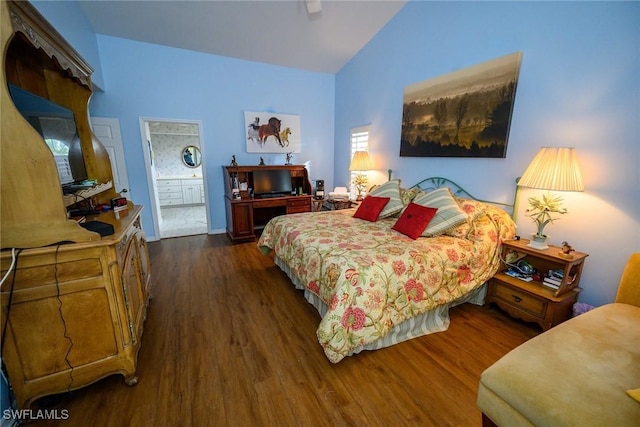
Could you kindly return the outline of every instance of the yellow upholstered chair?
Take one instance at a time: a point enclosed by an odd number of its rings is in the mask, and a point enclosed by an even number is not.
[[[640,306],[640,253],[633,253],[629,259],[623,272],[619,285],[615,303],[623,303]]]
[[[592,426],[640,427],[640,324],[640,253],[635,253],[629,259],[621,277],[615,302],[598,307],[560,324],[517,347],[484,371],[480,379],[477,403],[483,414],[483,426]]]

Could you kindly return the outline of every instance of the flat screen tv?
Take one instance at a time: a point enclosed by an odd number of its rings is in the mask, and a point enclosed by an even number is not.
[[[80,140],[78,136],[73,112],[46,99],[13,85],[9,84],[9,90],[13,101],[17,109],[22,115],[42,137],[54,156],[60,180],[62,185],[77,183],[87,179],[87,175],[82,152]]]
[[[253,186],[254,194],[259,196],[268,195],[291,195],[292,189],[291,174],[289,170],[283,169],[279,169],[275,170],[253,170]]]

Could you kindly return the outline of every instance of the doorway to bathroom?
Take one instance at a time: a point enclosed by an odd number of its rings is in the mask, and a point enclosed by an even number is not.
[[[145,157],[155,234],[159,239],[209,233],[208,223],[209,213],[207,200],[206,179],[203,173],[204,161],[201,126],[199,121],[140,118]]]

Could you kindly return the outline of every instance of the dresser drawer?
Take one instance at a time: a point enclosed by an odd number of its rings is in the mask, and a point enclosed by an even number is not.
[[[183,194],[180,190],[180,192],[159,193],[159,202],[161,206],[176,205],[180,205],[184,204]]]
[[[159,202],[161,206],[183,205],[184,204],[182,199],[166,199],[162,200],[162,198]]]
[[[299,199],[287,199],[287,214],[310,212],[311,210],[311,206],[310,199],[306,197]]]
[[[527,293],[518,289],[512,287],[499,281],[493,281],[493,295],[496,300],[500,300],[508,304],[532,315],[541,318],[545,318],[548,302],[546,300]]]
[[[181,180],[177,179],[159,179],[158,181],[157,179],[157,184],[158,188],[162,187],[171,186],[181,186]]]
[[[182,188],[179,184],[178,186],[172,185],[167,185],[163,186],[157,186],[158,192],[161,195],[165,193],[170,193],[175,192],[180,193],[182,190]]]
[[[288,207],[287,210],[287,214],[311,212],[311,210],[309,206],[299,206],[295,207]]]
[[[287,206],[290,207],[310,207],[310,199],[305,197],[306,198],[296,199],[288,199],[287,202]]]
[[[178,199],[182,200],[183,198],[183,194],[181,190],[177,192],[170,192],[160,193],[159,195],[159,199],[162,200],[174,199]]]

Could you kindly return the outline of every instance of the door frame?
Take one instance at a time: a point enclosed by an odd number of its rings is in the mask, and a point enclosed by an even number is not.
[[[151,210],[151,214],[153,222],[154,233],[157,241],[161,239],[159,226],[161,219],[158,195],[154,184],[156,179],[153,175],[151,169],[150,135],[148,133],[146,123],[151,122],[182,123],[198,125],[199,144],[201,155],[202,170],[207,226],[207,234],[211,234],[210,210],[208,200],[208,187],[206,169],[206,154],[205,152],[202,122],[199,120],[175,119],[148,117],[139,117],[139,123],[141,135],[141,141],[144,158],[146,177]]]

